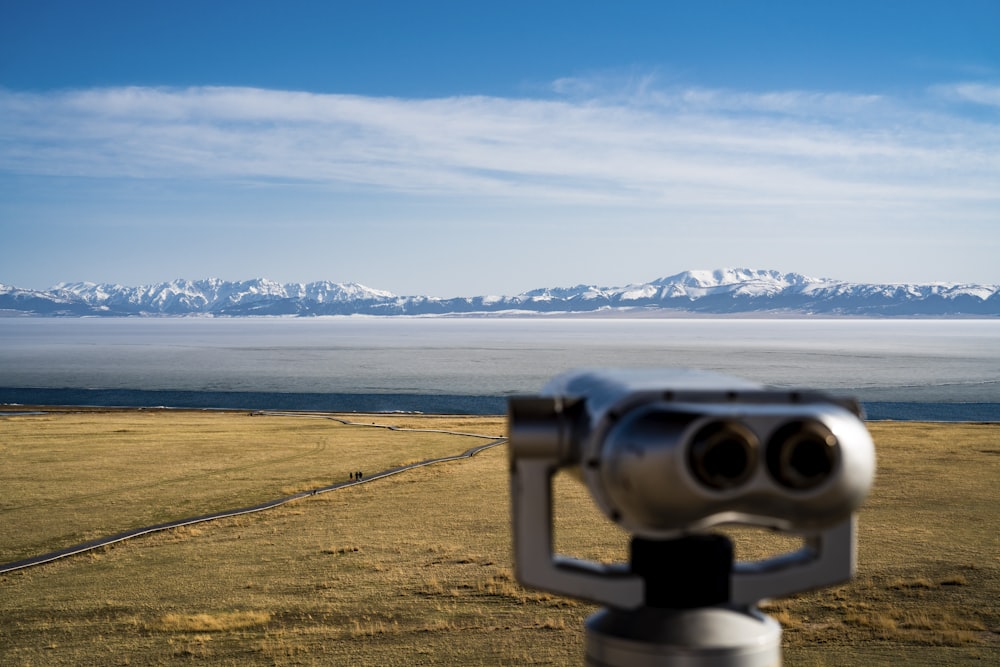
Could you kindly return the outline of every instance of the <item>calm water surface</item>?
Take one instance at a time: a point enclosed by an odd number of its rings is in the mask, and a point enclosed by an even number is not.
[[[67,388],[237,392],[504,395],[537,391],[552,375],[579,366],[677,366],[714,370],[773,385],[819,388],[853,393],[865,401],[1000,403],[1000,320],[712,319],[552,319],[338,318],[212,319],[208,318],[110,319],[0,318],[0,388]]]

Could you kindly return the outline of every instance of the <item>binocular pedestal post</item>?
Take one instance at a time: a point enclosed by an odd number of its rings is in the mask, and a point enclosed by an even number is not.
[[[586,624],[586,666],[591,667],[773,667],[781,665],[781,627],[776,621],[753,608],[738,609],[714,606],[684,610],[667,610],[644,608],[629,612],[604,608],[589,618]]]
[[[774,667],[781,664],[781,629],[778,623],[752,606],[738,606],[730,603],[730,577],[733,559],[732,544],[722,535],[693,535],[664,541],[633,538],[630,564],[631,572],[644,580],[646,605],[630,611],[605,607],[589,618],[586,624],[586,664],[590,667]]]

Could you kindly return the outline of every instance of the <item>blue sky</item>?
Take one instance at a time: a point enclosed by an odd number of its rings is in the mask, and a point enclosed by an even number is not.
[[[862,282],[1000,282],[1000,3],[991,0],[938,2],[378,2],[73,2],[0,0],[0,282],[34,289],[79,280],[137,285],[172,279],[268,277],[281,282],[354,281],[401,294],[513,294],[537,287],[584,283],[618,287],[692,269],[735,267],[774,269]]]

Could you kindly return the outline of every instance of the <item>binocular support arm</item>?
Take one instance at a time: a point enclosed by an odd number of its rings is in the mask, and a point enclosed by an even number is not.
[[[627,564],[605,565],[554,554],[553,511],[551,478],[558,468],[558,459],[528,457],[512,459],[511,491],[514,531],[513,536],[517,579],[525,585],[623,610],[635,610],[645,605],[646,583],[642,577],[632,572]],[[731,592],[730,603],[737,606],[751,606],[766,598],[778,597],[842,582],[851,578],[855,569],[855,518],[852,514],[848,519],[826,530],[806,536],[804,546],[797,551],[760,561],[734,563],[730,583]],[[670,568],[671,563],[663,563],[663,567]]]
[[[557,462],[553,460],[530,458],[512,460],[511,490],[514,532],[513,536],[517,579],[523,584],[538,589],[563,594],[620,609],[631,610],[642,606],[644,601],[644,582],[642,578],[631,573],[625,564],[605,565],[553,554],[553,523],[551,478],[557,468]]]
[[[760,561],[735,563],[731,578],[731,601],[738,605],[753,605],[765,598],[780,597],[807,590],[838,584],[853,577],[856,569],[856,515],[852,514],[844,521],[826,530],[806,536],[804,546],[796,551]]]

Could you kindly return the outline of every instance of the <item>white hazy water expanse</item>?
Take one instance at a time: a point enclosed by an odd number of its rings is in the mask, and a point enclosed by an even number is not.
[[[224,391],[504,395],[535,392],[553,375],[580,366],[689,367],[722,372],[771,385],[816,388],[852,393],[865,401],[962,402],[1000,402],[1000,320],[776,319],[392,318],[131,318],[93,319],[0,317],[0,387]]]

